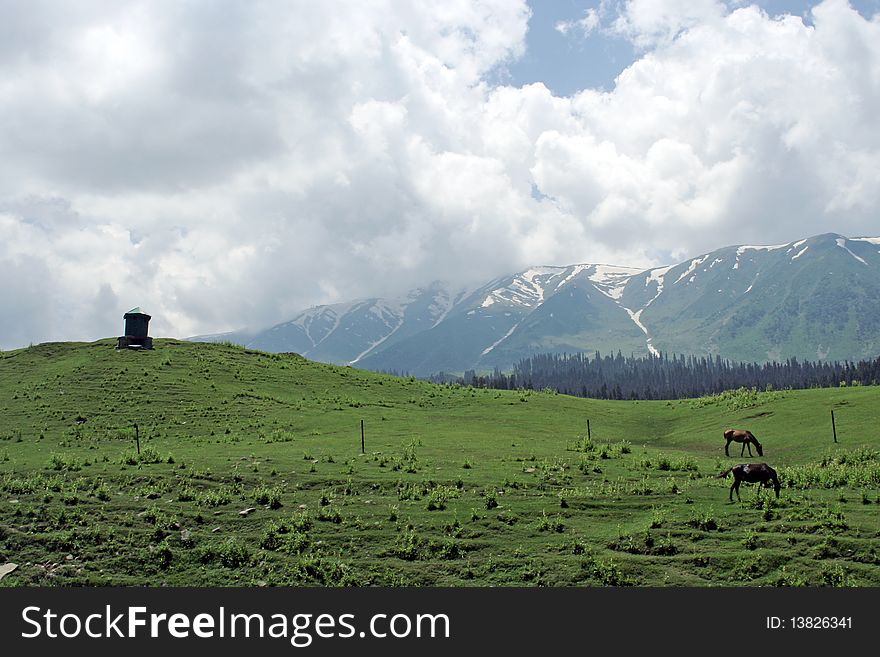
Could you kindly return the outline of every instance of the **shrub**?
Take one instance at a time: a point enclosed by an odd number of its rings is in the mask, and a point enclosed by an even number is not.
[[[265,531],[261,540],[260,547],[270,550],[286,552],[292,554],[300,554],[307,549],[309,542],[308,534],[302,531],[295,530],[290,522],[272,522]]]
[[[201,492],[196,495],[196,504],[212,508],[225,505],[230,503],[232,498],[228,489],[224,487],[220,487],[215,489]]]
[[[837,563],[829,565],[824,564],[820,573],[821,583],[824,586],[837,587],[856,587],[858,584],[855,579],[842,565]]]
[[[241,544],[231,538],[219,544],[206,545],[199,548],[196,555],[198,560],[202,563],[218,563],[225,567],[232,568],[246,565],[251,559],[251,553],[247,546]]]
[[[588,550],[583,556],[581,563],[581,570],[588,578],[604,586],[632,586],[635,582],[623,573],[616,564],[613,559],[609,559],[607,562],[594,557],[591,551]]]
[[[108,486],[102,481],[95,490],[95,496],[100,500],[105,502],[110,500],[111,498]]]
[[[568,444],[567,449],[570,451],[589,453],[596,451],[596,445],[592,440],[586,437],[580,437],[577,441]]]
[[[173,464],[175,461],[174,457],[170,454],[163,456],[153,447],[149,445],[142,448],[139,454],[136,452],[126,452],[120,459],[120,463],[124,465],[152,464],[165,463]]]
[[[256,504],[267,505],[272,509],[279,509],[282,505],[281,500],[282,490],[279,486],[274,487],[260,486],[253,491],[252,499]]]
[[[177,497],[178,501],[183,502],[188,502],[196,500],[197,496],[196,490],[192,487],[187,485],[180,489]]]
[[[56,453],[52,453],[50,457],[50,466],[53,470],[60,471],[80,471],[85,463],[72,456]]]
[[[293,564],[293,577],[305,583],[312,583],[324,586],[341,586],[356,585],[362,583],[352,578],[349,565],[339,561],[317,557],[307,557],[301,559]]]
[[[395,544],[390,551],[390,555],[404,560],[413,561],[421,558],[422,553],[428,543],[424,539],[417,535],[413,529],[408,529],[400,536]]]
[[[697,512],[694,517],[687,522],[689,526],[705,531],[718,530],[718,524],[713,515],[713,510],[711,507],[703,512]]]
[[[342,523],[342,516],[336,508],[332,506],[325,506],[321,508],[317,517],[318,521],[330,522],[337,524]]]
[[[558,514],[552,517],[548,516],[544,510],[536,522],[535,526],[538,531],[549,531],[558,533],[562,533],[565,529],[565,525],[561,516]]]
[[[652,507],[652,519],[650,524],[650,528],[658,528],[662,526],[665,521],[665,515],[663,511],[655,507]]]
[[[174,553],[167,539],[164,539],[157,544],[149,547],[148,552],[148,561],[162,570],[167,569],[171,564],[174,558]]]
[[[426,507],[428,511],[438,510],[442,510],[446,508],[446,504],[449,499],[458,497],[459,493],[458,489],[449,486],[439,485],[430,490]]]

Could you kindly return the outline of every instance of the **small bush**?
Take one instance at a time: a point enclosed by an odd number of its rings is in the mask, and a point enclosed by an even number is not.
[[[192,487],[187,485],[180,489],[178,493],[177,500],[180,502],[190,502],[196,500],[197,494],[196,490]]]
[[[332,506],[325,506],[320,509],[317,519],[324,522],[331,522],[335,524],[338,524],[342,522],[342,516],[336,508]]]
[[[201,563],[217,563],[225,567],[231,568],[240,567],[248,564],[251,559],[251,552],[247,547],[230,538],[220,544],[206,545],[198,549],[196,556]]]
[[[213,508],[225,505],[230,503],[232,499],[229,491],[224,487],[214,489],[201,492],[196,495],[196,502],[199,506],[203,506]]]
[[[458,497],[459,493],[458,489],[449,486],[439,485],[430,490],[426,507],[428,511],[441,510],[446,509],[446,504],[449,499]]]
[[[71,472],[80,471],[85,463],[72,456],[56,453],[52,453],[50,457],[50,466],[53,470],[60,471],[69,471]]]
[[[95,490],[95,494],[96,498],[100,500],[105,502],[110,500],[111,498],[108,486],[102,481],[99,485]]]
[[[171,564],[174,558],[174,553],[167,539],[163,539],[159,543],[148,548],[148,561],[161,570],[167,569]]]
[[[546,514],[546,511],[542,511],[541,515],[536,522],[535,526],[538,531],[547,531],[561,533],[565,531],[565,525],[561,516],[557,514],[557,515],[551,517]]]
[[[391,555],[403,560],[412,561],[420,559],[424,550],[428,543],[422,538],[412,529],[408,529],[402,534],[389,552]]]
[[[282,551],[291,554],[300,554],[306,550],[309,544],[309,538],[307,533],[295,530],[290,522],[272,522],[265,531],[261,540],[260,548],[276,551]]]
[[[256,504],[264,505],[268,505],[270,509],[279,509],[282,505],[281,501],[282,491],[281,487],[274,487],[260,486],[253,491],[252,498]]]
[[[718,530],[718,524],[713,515],[713,509],[710,508],[702,512],[698,512],[694,517],[689,520],[687,524],[692,527],[705,531]]]

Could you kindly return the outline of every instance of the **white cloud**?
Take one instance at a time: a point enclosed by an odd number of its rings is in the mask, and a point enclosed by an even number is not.
[[[625,0],[616,19],[611,26],[612,31],[631,39],[634,44],[642,48],[648,48],[669,44],[684,31],[697,27],[711,27],[721,21],[726,12],[725,4],[717,0]]]
[[[557,22],[554,27],[561,34],[566,35],[573,31],[581,32],[586,36],[596,31],[601,25],[601,17],[600,10],[592,6],[586,10],[582,18],[575,20]]]
[[[155,335],[186,335],[284,320],[307,305],[402,290],[439,278],[482,280],[529,265],[597,261],[638,265],[658,264],[657,253],[686,257],[723,244],[777,242],[826,231],[871,234],[880,192],[880,19],[866,20],[840,0],[827,0],[813,10],[811,27],[796,18],[773,19],[752,6],[730,10],[716,2],[627,1],[609,26],[643,48],[643,55],[621,74],[614,89],[555,98],[543,85],[491,86],[491,71],[523,53],[529,8],[507,0],[418,3],[392,1],[321,3],[266,0],[240,3],[93,0],[74,4],[35,1],[4,17],[0,38],[0,271],[3,283],[0,347],[52,339],[89,339],[116,333],[124,310],[139,304],[154,315]],[[580,29],[601,29],[588,12]],[[60,310],[67,323],[50,320]]]

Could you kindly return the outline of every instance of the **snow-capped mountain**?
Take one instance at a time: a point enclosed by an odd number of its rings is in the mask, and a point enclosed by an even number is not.
[[[642,309],[641,318],[654,344],[663,351],[692,354],[715,354],[739,360],[758,361],[787,358],[844,360],[871,357],[880,354],[880,238],[848,238],[835,234],[827,234],[773,246],[737,246],[724,248],[669,268],[655,269],[630,278],[621,301],[634,310]]]
[[[427,287],[417,289],[398,299],[373,298],[344,303],[314,307],[300,312],[293,319],[256,333],[236,332],[197,336],[189,339],[203,341],[230,341],[270,352],[295,352],[314,360],[343,364],[355,364],[374,352],[391,346],[399,341],[430,329],[443,320],[448,312],[460,299],[464,292],[460,290],[451,290],[438,282]]]
[[[505,369],[524,356],[536,353],[610,352],[715,355],[738,360],[761,361],[772,359],[856,359],[880,354],[880,238],[847,238],[832,233],[781,245],[726,247],[674,265],[646,270],[600,264],[537,267],[492,281],[476,290],[452,290],[440,282],[418,289],[399,299],[371,299],[308,309],[289,321],[254,335],[226,334],[196,338],[208,340],[231,340],[269,351],[294,351],[312,359],[424,375],[442,371]]]

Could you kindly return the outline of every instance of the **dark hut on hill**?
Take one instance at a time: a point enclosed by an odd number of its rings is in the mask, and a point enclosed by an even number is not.
[[[152,338],[148,336],[148,327],[151,316],[144,313],[137,307],[127,312],[124,316],[125,326],[124,331],[124,335],[118,338],[117,349],[152,349]]]

